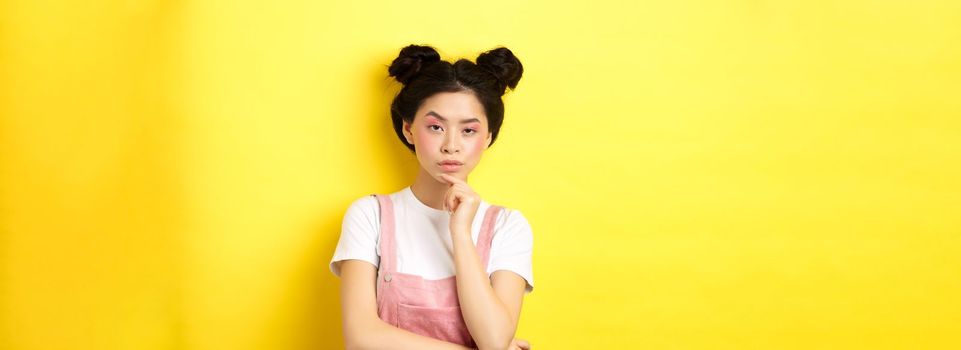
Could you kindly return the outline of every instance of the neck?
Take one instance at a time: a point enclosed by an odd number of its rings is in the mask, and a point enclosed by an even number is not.
[[[444,196],[451,185],[441,182],[428,173],[421,167],[414,182],[410,187],[415,197],[423,203],[432,208],[439,210],[445,210],[444,205]],[[466,178],[462,179],[466,182]]]

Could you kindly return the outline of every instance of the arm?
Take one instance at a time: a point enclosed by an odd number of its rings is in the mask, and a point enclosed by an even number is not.
[[[452,232],[457,290],[462,312],[467,326],[479,349],[508,349],[516,332],[526,281],[522,277],[511,271],[500,270],[495,272],[488,278],[477,253],[469,231],[464,232]]]
[[[346,349],[412,349],[463,350],[468,348],[458,345],[419,335],[393,326],[381,320],[376,313],[376,268],[370,263],[360,260],[345,260],[337,263],[341,265],[341,299],[343,323],[343,332]]]

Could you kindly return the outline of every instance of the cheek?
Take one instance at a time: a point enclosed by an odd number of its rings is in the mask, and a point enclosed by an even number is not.
[[[469,146],[473,154],[479,154],[484,151],[485,147],[485,139],[477,137],[473,143]]]
[[[415,144],[424,148],[430,148],[434,146],[438,142],[435,137],[431,134],[429,130],[425,130],[425,128],[420,128],[413,132],[415,139]]]

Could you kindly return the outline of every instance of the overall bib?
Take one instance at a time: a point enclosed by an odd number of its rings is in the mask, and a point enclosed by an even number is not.
[[[429,280],[417,275],[401,273],[396,270],[395,220],[392,203],[388,195],[371,194],[379,201],[381,222],[380,245],[381,252],[376,289],[377,310],[379,318],[391,325],[421,335],[469,347],[476,347],[462,316],[456,289],[456,275],[436,280]],[[476,244],[476,251],[486,272],[493,235],[494,221],[502,207],[491,205],[486,211]]]

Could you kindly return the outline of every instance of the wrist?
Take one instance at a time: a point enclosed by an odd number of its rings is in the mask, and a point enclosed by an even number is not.
[[[469,229],[461,228],[452,228],[451,230],[451,234],[452,238],[461,238],[465,237],[467,238],[471,238],[470,230]]]

